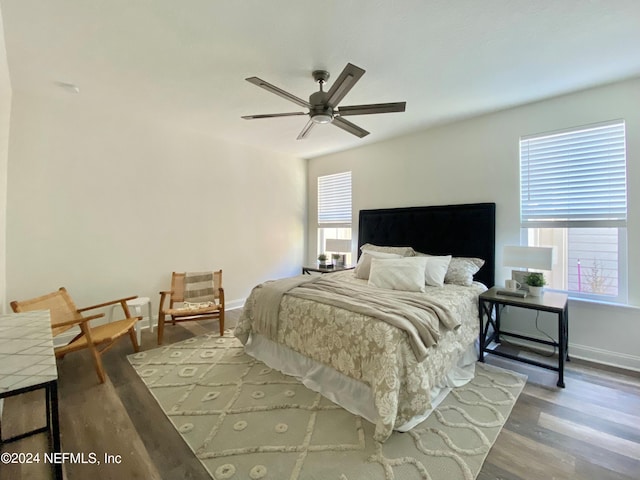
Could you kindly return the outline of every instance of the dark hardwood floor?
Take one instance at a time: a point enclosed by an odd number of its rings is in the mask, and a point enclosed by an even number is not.
[[[479,474],[478,480],[544,479],[635,480],[640,479],[640,374],[574,360],[569,363],[565,375],[566,389],[558,389],[554,372],[490,356],[486,362],[528,374],[529,380]],[[133,351],[126,339],[103,356],[109,380],[100,386],[89,358],[84,352],[71,354],[58,364],[60,380],[59,394],[62,447],[65,452],[84,455],[87,462],[92,452],[101,463],[65,463],[64,468],[66,480],[105,479],[123,480],[134,479],[170,480],[177,479],[209,479],[207,473],[171,425],[126,360],[126,355]],[[43,394],[33,393],[6,400],[2,421],[2,433],[4,437],[38,426],[44,419]],[[0,480],[30,479],[37,480],[53,478],[48,464],[42,463],[25,465],[0,465]],[[217,320],[167,325],[165,345],[210,331],[217,331]],[[3,446],[2,452],[44,452],[48,448],[46,435],[41,434]],[[146,350],[156,348],[156,335],[144,330],[142,348]],[[227,325],[232,326],[240,313],[236,310],[228,313]],[[104,463],[105,454],[121,459],[119,463]]]

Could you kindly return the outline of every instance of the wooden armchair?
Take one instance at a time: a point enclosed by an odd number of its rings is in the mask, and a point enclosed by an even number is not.
[[[164,327],[166,316],[170,316],[173,326],[176,322],[219,318],[219,326],[220,336],[224,336],[224,321],[225,309],[224,290],[222,286],[222,269],[214,272],[186,273],[172,272],[171,291],[160,291],[160,301],[158,319],[158,344],[161,345],[163,341]],[[170,298],[168,308],[165,309],[166,297]]]
[[[133,296],[83,308],[78,309],[64,287],[55,292],[29,300],[21,301],[12,301],[10,305],[15,313],[39,310],[46,310],[50,312],[53,337],[62,334],[77,325],[82,331],[66,344],[54,348],[56,358],[62,358],[68,353],[87,348],[91,353],[100,382],[104,384],[105,374],[101,358],[101,354],[113,346],[114,342],[128,332],[135,352],[140,351],[136,336],[135,323],[143,317],[131,317],[126,301],[138,298]],[[113,305],[120,303],[125,315],[124,319],[109,323],[96,326],[91,326],[89,321],[103,317],[105,313],[83,316],[83,312]]]

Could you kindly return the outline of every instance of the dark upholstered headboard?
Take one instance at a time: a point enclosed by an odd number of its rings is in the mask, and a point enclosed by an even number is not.
[[[495,272],[495,203],[480,203],[474,204],[397,208],[368,210],[360,210],[359,217],[358,254],[360,246],[366,243],[384,246],[410,246],[419,252],[437,255],[451,255],[461,257],[477,257],[485,260],[484,266],[473,278],[489,287],[494,286]]]

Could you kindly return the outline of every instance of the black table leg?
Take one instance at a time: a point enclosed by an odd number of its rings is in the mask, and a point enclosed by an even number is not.
[[[485,305],[482,299],[479,299],[478,311],[479,317],[479,361],[484,363],[484,311]]]
[[[558,379],[557,386],[563,388],[565,387],[564,380],[564,366],[566,355],[566,329],[564,312],[560,312],[558,315],[558,328],[559,336],[558,345],[559,349],[558,362]]]
[[[57,386],[57,381],[53,381],[48,388],[48,405],[50,404],[50,409],[49,406],[46,410],[50,410],[50,416],[47,421],[50,422],[50,433],[52,444],[52,451],[55,453],[60,453],[61,449],[59,421]],[[63,480],[62,463],[56,462],[54,465],[54,478],[57,480]]]
[[[568,305],[567,305],[564,310],[565,333],[565,339],[566,343],[565,348],[565,355],[566,361],[570,361],[568,345],[569,331],[568,333],[569,324],[568,309]]]
[[[492,304],[493,308],[492,310],[495,311],[495,330],[494,334],[495,334],[494,340],[496,343],[500,343],[501,318],[500,305],[496,304]]]

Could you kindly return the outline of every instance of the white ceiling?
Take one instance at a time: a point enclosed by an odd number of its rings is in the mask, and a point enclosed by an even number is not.
[[[171,124],[188,125],[213,136],[306,158],[354,147],[443,123],[633,76],[640,75],[640,0],[631,0],[221,0],[0,0],[12,90],[42,97],[60,95],[61,87],[55,82],[67,82],[80,87],[79,100],[119,106]],[[246,121],[240,115],[299,111],[300,107],[243,80],[255,75],[304,99],[318,89],[310,74],[313,69],[327,69],[335,79],[349,61],[367,72],[341,103],[345,105],[407,101],[407,112],[348,118],[372,133],[362,140],[330,125],[317,126],[307,140],[295,140],[307,120],[306,116]]]

